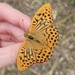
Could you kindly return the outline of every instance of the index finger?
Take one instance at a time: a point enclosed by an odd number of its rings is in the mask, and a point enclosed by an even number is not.
[[[25,29],[25,31],[28,31],[30,24],[31,19],[26,15],[25,15],[19,11],[13,8],[9,5],[5,3],[0,3],[0,21],[5,21],[17,26],[23,29]],[[22,20],[24,20],[24,24],[23,21]]]

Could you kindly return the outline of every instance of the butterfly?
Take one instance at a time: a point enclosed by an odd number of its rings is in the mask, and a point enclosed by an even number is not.
[[[18,70],[22,72],[23,71],[27,69],[29,67],[36,63],[40,63],[47,62],[52,55],[54,50],[53,50],[57,44],[58,40],[58,32],[56,27],[54,26],[53,21],[52,9],[50,4],[48,3],[45,4],[37,11],[32,20],[30,25],[29,32],[24,34],[24,35],[26,38],[26,39],[22,44],[20,47],[17,58],[17,66]]]

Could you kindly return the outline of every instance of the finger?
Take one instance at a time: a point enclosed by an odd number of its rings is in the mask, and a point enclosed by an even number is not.
[[[15,43],[24,41],[25,39],[24,35],[19,35],[21,36],[14,37],[10,35],[6,34],[0,34],[0,38],[2,41],[9,42],[15,42]],[[23,36],[24,38],[21,37]],[[20,41],[20,39],[21,39],[21,40]]]
[[[7,34],[0,34],[0,39],[2,39],[2,41],[12,41],[10,39],[13,37]]]
[[[42,63],[45,64],[47,64],[47,62]]]
[[[31,19],[26,15],[23,14],[17,10],[13,8],[9,5],[5,3],[0,3],[0,20],[3,20],[4,22],[4,20],[12,24],[13,25],[19,26],[21,28],[26,30],[24,31],[28,31],[29,29]],[[23,23],[22,19],[23,21],[24,19],[24,25]]]
[[[1,49],[1,44],[2,40],[0,37],[0,47]]]
[[[35,64],[32,66],[35,67],[37,65]]]
[[[17,43],[19,44],[12,45],[8,47],[0,48],[0,68],[2,68],[8,65],[10,65],[16,63],[17,56],[19,48],[19,47],[21,44],[22,43]]]
[[[11,42],[1,41],[0,44],[1,47],[4,47],[16,44],[15,42]]]
[[[0,25],[0,33],[7,34],[10,36],[6,36],[9,37],[5,39],[10,40],[9,38],[13,39],[14,36],[15,39],[13,40],[17,40],[22,41],[25,39],[24,35],[24,31],[20,28],[12,25],[6,22],[1,22]],[[2,38],[3,38],[5,37],[1,35],[0,37]],[[10,34],[11,35],[9,35],[9,34]],[[3,37],[1,37],[1,36],[2,36]],[[19,38],[19,36],[20,36],[20,37]]]

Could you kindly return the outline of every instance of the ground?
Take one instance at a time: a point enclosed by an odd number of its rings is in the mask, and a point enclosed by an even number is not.
[[[53,11],[54,20],[54,24],[55,24],[58,30],[59,34],[59,41],[57,46],[54,50],[54,53],[50,60],[49,60],[47,64],[38,64],[35,66],[31,67],[25,71],[21,73],[21,72],[18,71],[15,65],[9,66],[4,68],[0,70],[0,75],[75,75],[75,4],[72,2],[70,1],[74,1],[75,3],[75,0],[0,0],[0,2],[4,2],[9,4],[15,8],[16,9],[24,13],[25,14],[26,14],[32,18],[35,13],[39,8],[40,7],[45,3],[48,2],[51,4]]]

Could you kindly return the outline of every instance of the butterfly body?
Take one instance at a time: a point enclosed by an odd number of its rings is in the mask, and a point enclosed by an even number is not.
[[[40,37],[40,35],[44,35],[40,32],[38,34],[37,30],[35,34],[35,31],[34,33],[30,33],[24,34],[24,35],[29,42],[30,40],[30,42],[35,44],[35,43],[39,45],[40,46],[45,46],[43,45],[47,43],[44,41],[45,39],[44,37],[42,41],[42,37]]]
[[[53,24],[53,20],[52,11],[51,7],[49,3],[47,3],[41,7],[36,13],[33,19],[32,20],[29,30],[29,32],[24,34],[24,35],[26,38],[26,39],[22,44],[19,50],[17,60],[17,66],[19,71],[23,71],[25,70],[30,66],[31,66],[36,63],[40,63],[47,62],[52,55],[52,54],[54,50],[53,50],[57,44],[58,40],[58,33],[57,29]]]

